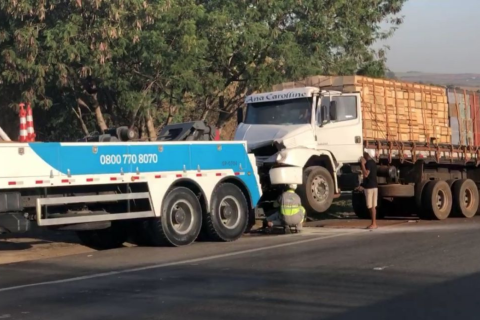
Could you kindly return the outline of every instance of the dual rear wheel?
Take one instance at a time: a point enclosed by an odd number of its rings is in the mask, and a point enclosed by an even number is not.
[[[227,242],[237,240],[244,232],[247,226],[248,218],[248,203],[244,194],[236,185],[229,183],[223,183],[216,188],[211,199],[211,213],[204,211],[198,198],[190,189],[183,187],[178,187],[171,190],[167,195],[163,203],[162,214],[159,218],[150,219],[147,225],[146,231],[149,238],[154,246],[182,246],[191,244],[198,238],[201,232],[203,236],[211,240]]]
[[[425,181],[420,183],[415,186],[415,195],[412,199],[416,204],[418,216],[423,219],[436,220],[444,220],[451,216],[472,218],[476,215],[479,208],[479,192],[475,182],[469,179],[464,180],[434,181]],[[361,219],[369,219],[370,217],[365,205],[365,201],[363,193],[354,193],[352,199],[352,205],[357,216]],[[379,199],[379,206],[377,209],[377,217],[381,218],[386,215],[395,215],[397,205],[392,206],[384,199]]]
[[[423,189],[419,195],[420,196],[422,205],[419,211],[420,217],[428,219],[441,220],[445,220],[451,215],[460,217],[471,218],[475,216],[479,207],[479,192],[475,182],[469,179],[464,180],[446,181],[431,181],[425,184]]]
[[[88,246],[103,249],[109,249],[119,247],[130,238],[136,245],[159,246],[183,246],[191,244],[202,234],[202,238],[210,240],[227,242],[237,240],[246,230],[249,218],[249,206],[245,195],[239,187],[231,183],[222,183],[217,186],[212,195],[209,214],[200,201],[200,197],[187,187],[175,187],[168,192],[163,201],[161,217],[128,221],[123,221],[121,229],[116,224],[105,230],[83,231],[78,233],[81,242]]]

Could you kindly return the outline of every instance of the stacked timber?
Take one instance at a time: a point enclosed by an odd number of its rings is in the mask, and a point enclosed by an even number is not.
[[[345,93],[360,92],[362,101],[363,137],[367,140],[410,141],[418,142],[451,143],[452,134],[449,124],[449,111],[446,91],[444,87],[431,86],[419,84],[357,76],[313,76],[300,81],[275,85],[274,90],[280,90],[306,86],[317,87],[323,90],[337,90]]]
[[[473,125],[474,133],[474,140],[475,146],[479,147],[480,145],[480,93],[478,92],[471,92],[470,97],[471,109]]]
[[[480,122],[479,97],[478,93],[473,92],[460,89],[448,89],[448,99],[450,119],[450,124],[452,131],[452,144],[472,146],[479,146],[480,142]]]

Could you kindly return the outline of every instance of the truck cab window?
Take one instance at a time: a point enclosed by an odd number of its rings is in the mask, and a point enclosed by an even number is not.
[[[336,101],[337,117],[336,122],[352,120],[357,119],[358,115],[357,114],[357,98],[354,96],[338,96],[336,97],[332,97],[332,101]]]
[[[307,124],[311,123],[312,98],[302,98],[300,99],[285,100],[277,101],[259,102],[248,104],[246,116],[244,123],[246,124],[265,125],[294,125]]]
[[[330,118],[333,122],[339,122],[344,121],[353,120],[358,118],[357,111],[357,98],[354,96],[334,96],[330,97],[326,97],[322,98],[321,102],[321,106],[329,106],[331,101],[336,101],[336,115],[337,119],[333,120],[331,115]],[[317,119],[318,123],[322,123],[322,113],[318,111],[317,115]]]

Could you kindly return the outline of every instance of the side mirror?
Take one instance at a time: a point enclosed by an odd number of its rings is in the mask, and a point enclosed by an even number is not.
[[[238,126],[239,124],[243,123],[244,120],[243,109],[244,108],[240,107],[237,110],[237,122]]]
[[[332,101],[330,102],[329,113],[329,120],[337,120],[337,110],[336,101]]]

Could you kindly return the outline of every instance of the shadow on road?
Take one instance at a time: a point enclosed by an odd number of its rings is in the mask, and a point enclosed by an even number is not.
[[[30,243],[31,245],[51,243],[53,242],[75,244],[80,243],[74,232],[49,230],[48,228],[33,227],[31,231],[24,233],[8,233],[0,235],[0,250],[2,250],[1,244],[5,241],[10,244]]]
[[[31,249],[33,245],[38,243],[38,240],[34,243],[28,242],[24,242],[20,243],[10,242],[4,239],[0,239],[0,255],[2,251],[18,251]]]

